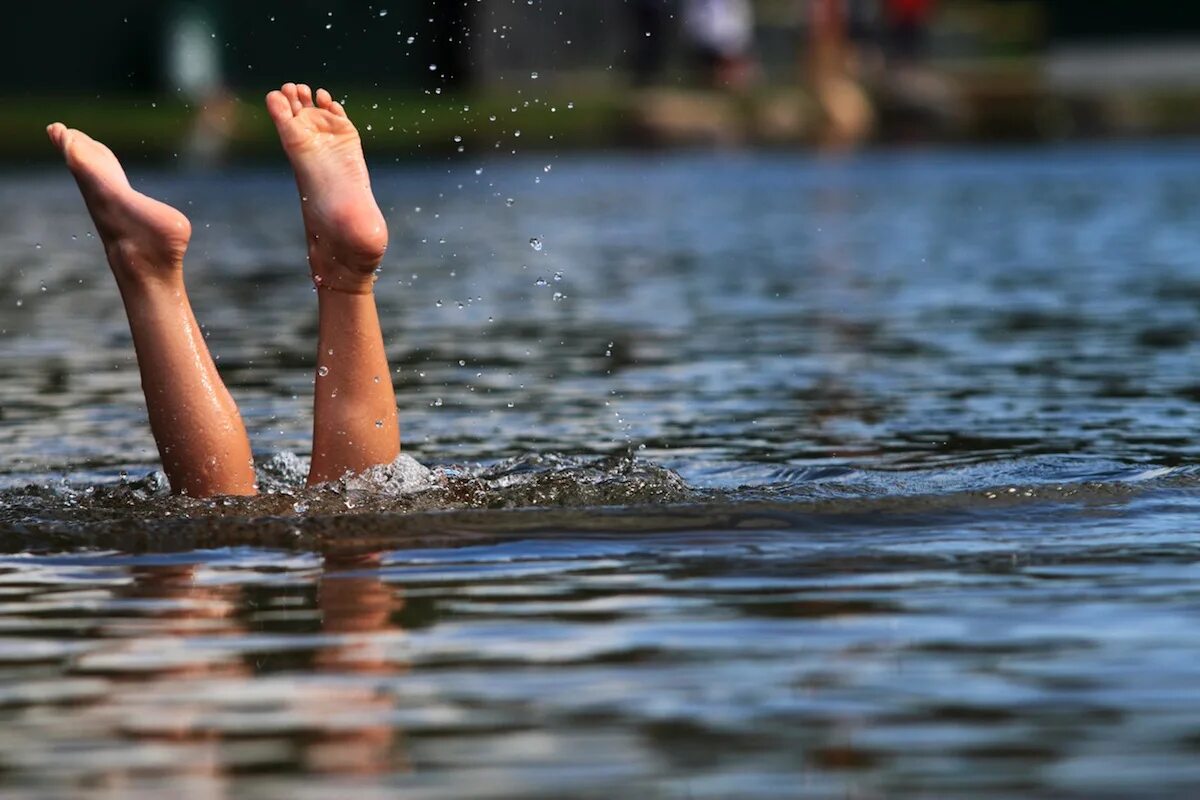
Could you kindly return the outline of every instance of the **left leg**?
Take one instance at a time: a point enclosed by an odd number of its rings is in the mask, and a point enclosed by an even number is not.
[[[183,282],[182,263],[192,226],[181,212],[132,189],[119,162],[109,148],[80,131],[55,123],[46,129],[51,140],[62,153],[75,178],[102,241],[125,306],[137,356],[152,431],[172,490],[196,496],[255,494],[256,488],[250,446],[237,407],[220,379],[192,311]]]

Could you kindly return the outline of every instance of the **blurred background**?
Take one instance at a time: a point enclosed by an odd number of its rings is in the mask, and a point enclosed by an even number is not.
[[[22,4],[10,13],[17,24],[0,59],[10,80],[0,123],[0,159],[51,158],[40,131],[50,118],[87,128],[126,155],[204,163],[274,151],[273,135],[259,106],[263,92],[287,79],[323,82],[344,99],[375,151],[409,156],[461,149],[482,155],[522,130],[521,149],[690,146],[818,147],[837,151],[875,142],[1002,141],[1183,135],[1200,132],[1200,5],[1160,0],[1131,4],[1108,0],[495,0],[445,1],[270,0],[266,2],[121,0]]]

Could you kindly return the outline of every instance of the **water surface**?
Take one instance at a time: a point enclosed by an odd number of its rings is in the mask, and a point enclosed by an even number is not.
[[[318,491],[303,489],[316,324],[293,185],[282,166],[202,175],[135,169],[135,186],[184,208],[196,228],[187,268],[193,303],[252,434],[266,495],[252,501],[169,498],[157,469],[122,310],[73,184],[59,171],[7,175],[0,205],[0,659],[0,786],[30,798],[90,792],[152,797],[169,790],[212,796],[612,797],[1126,796],[1154,790],[1178,796],[1200,785],[1197,547],[1196,333],[1200,330],[1200,158],[1184,146],[878,154],[838,163],[788,156],[608,156],[372,166],[393,239],[378,291],[409,461]]]

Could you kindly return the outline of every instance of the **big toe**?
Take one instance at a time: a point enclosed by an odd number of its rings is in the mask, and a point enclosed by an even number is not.
[[[47,126],[46,131],[50,139],[54,146],[61,150],[63,149],[66,136],[68,130],[64,124],[60,122],[56,122]]]
[[[282,123],[294,116],[291,104],[288,98],[280,90],[276,90],[269,93],[266,97],[266,106],[269,114],[273,120],[277,125]]]
[[[47,129],[51,139],[63,154],[69,167],[74,170],[81,164],[94,160],[94,148],[88,145],[100,145],[83,131],[67,127],[60,123],[56,123]]]

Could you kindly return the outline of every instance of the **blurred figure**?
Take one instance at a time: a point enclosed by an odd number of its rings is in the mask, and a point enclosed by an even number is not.
[[[179,91],[197,110],[182,150],[188,163],[194,166],[210,166],[219,162],[226,152],[237,123],[237,100],[225,84],[222,73],[220,48],[214,18],[203,4],[183,3],[169,8],[166,25],[165,66],[171,89]]]
[[[704,73],[707,84],[714,88],[744,89],[754,80],[755,68],[752,52],[754,40],[754,15],[749,0],[685,0],[684,9],[683,28]]]
[[[875,112],[859,81],[861,64],[848,40],[844,6],[842,0],[808,0],[810,9],[809,24],[810,38],[811,76],[814,93],[824,115],[825,124],[821,134],[821,147],[832,150],[843,150],[851,148],[862,142],[870,133],[875,123]]]
[[[964,129],[968,116],[962,91],[952,77],[937,67],[930,57],[930,33],[937,6],[935,0],[883,0],[884,43],[886,68],[879,89],[880,100],[886,106],[888,121],[888,138],[901,141],[924,141],[943,137]]]

